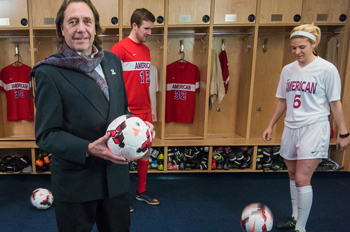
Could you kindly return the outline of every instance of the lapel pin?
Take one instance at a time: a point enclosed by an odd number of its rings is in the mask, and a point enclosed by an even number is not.
[[[116,71],[115,73],[114,69],[112,69],[110,70],[112,75],[116,75]]]

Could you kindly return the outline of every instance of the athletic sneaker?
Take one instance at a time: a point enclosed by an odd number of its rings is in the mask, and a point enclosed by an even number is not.
[[[279,223],[278,223],[276,227],[279,229],[291,229],[295,228],[296,222],[297,222],[294,217],[287,217],[285,220]]]
[[[161,153],[156,149],[152,148],[151,149],[151,153],[150,151],[151,155],[149,155],[155,159],[157,159],[159,154]]]
[[[140,201],[144,201],[149,204],[152,205],[158,205],[159,203],[160,202],[156,199],[152,197],[145,191],[145,192],[136,195],[136,199]]]
[[[272,154],[275,156],[280,155],[280,146],[276,146],[272,147]]]
[[[270,146],[266,147],[263,147],[262,150],[263,154],[267,156],[271,156],[273,150],[272,147],[268,147]]]
[[[130,213],[134,212],[134,208],[130,205]]]

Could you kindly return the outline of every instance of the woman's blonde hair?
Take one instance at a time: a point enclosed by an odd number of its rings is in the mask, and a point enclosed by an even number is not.
[[[305,36],[301,35],[296,35],[291,38],[307,38],[311,44],[316,43],[315,47],[314,47],[313,51],[315,54],[316,56],[317,52],[316,49],[319,43],[320,43],[321,37],[321,30],[319,27],[312,24],[304,24],[299,26],[298,26],[294,28],[291,32],[291,34],[296,31],[304,31],[310,33],[316,37],[316,39],[315,41]]]

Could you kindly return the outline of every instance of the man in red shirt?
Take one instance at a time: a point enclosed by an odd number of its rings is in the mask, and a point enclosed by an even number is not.
[[[123,64],[123,75],[127,94],[129,109],[134,115],[139,117],[145,121],[152,122],[152,113],[149,93],[150,75],[150,71],[151,61],[149,48],[144,44],[151,34],[151,31],[154,26],[155,18],[153,14],[146,9],[142,8],[134,11],[131,17],[131,31],[129,36],[115,44],[110,51],[119,56]],[[138,173],[138,189],[136,197],[137,200],[144,201],[152,205],[160,204],[158,200],[150,196],[146,191],[146,183],[149,160],[149,151],[146,155],[137,161]],[[130,212],[134,211],[130,205]]]

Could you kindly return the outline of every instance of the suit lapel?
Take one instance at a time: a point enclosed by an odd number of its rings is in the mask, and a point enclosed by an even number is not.
[[[123,100],[120,99],[120,96],[124,93],[121,88],[120,82],[120,78],[122,79],[123,78],[122,74],[118,68],[115,64],[116,63],[111,61],[114,61],[109,59],[105,56],[101,63],[109,89],[110,102],[114,103],[109,105],[108,121],[112,121],[114,119],[118,116],[119,116],[117,110],[120,109],[120,104],[123,104]],[[113,91],[110,90],[113,88]]]
[[[76,87],[78,91],[82,93],[91,103],[101,115],[105,118],[107,118],[108,106],[109,105],[102,92],[99,87],[93,79],[89,77],[84,74],[79,72],[66,69],[60,69],[60,71],[63,75],[66,80]],[[93,93],[95,94],[91,94],[91,91],[95,92]]]

